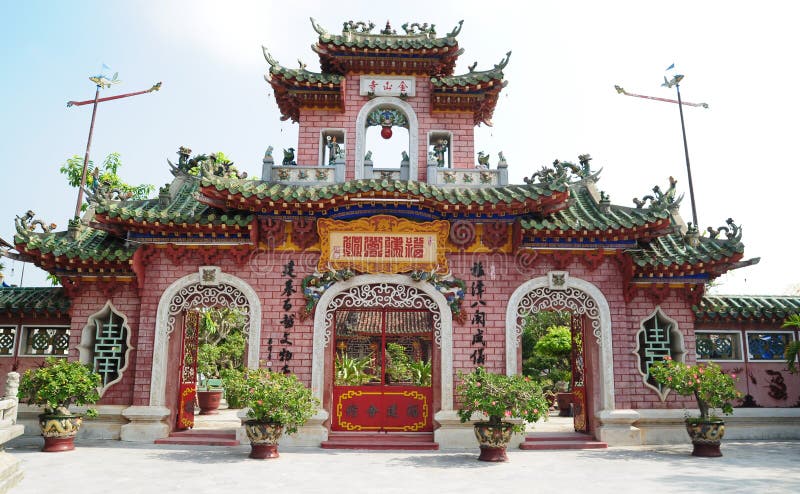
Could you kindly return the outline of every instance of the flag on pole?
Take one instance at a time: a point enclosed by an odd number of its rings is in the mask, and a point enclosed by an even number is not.
[[[666,72],[667,71],[674,69],[675,65],[673,62],[669,67],[666,68]]]

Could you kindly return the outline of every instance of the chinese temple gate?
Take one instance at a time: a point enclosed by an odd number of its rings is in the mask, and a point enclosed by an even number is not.
[[[676,181],[670,179],[665,189],[643,183],[633,204],[614,204],[601,187],[600,174],[589,155],[543,167],[518,184],[509,184],[508,166],[540,167],[521,158],[475,152],[474,126],[491,123],[511,53],[499,54],[492,68],[455,75],[461,23],[443,36],[424,23],[379,29],[370,23],[349,22],[335,35],[313,21],[320,72],[282,66],[265,48],[269,86],[284,118],[299,124],[298,144],[275,156],[270,145],[262,159],[260,179],[250,179],[213,155],[196,155],[182,146],[169,170],[174,178],[152,199],[132,202],[101,186],[90,197],[91,209],[61,232],[45,226],[32,212],[17,216],[12,256],[35,264],[59,277],[63,288],[0,288],[0,364],[4,371],[34,367],[50,354],[91,363],[103,374],[101,416],[94,434],[130,441],[151,441],[167,436],[188,414],[187,401],[197,385],[193,361],[197,310],[209,307],[236,308],[246,317],[246,365],[295,374],[310,386],[324,407],[300,432],[295,444],[319,446],[335,434],[425,434],[442,449],[472,446],[472,427],[459,423],[454,390],[458,372],[482,366],[493,372],[518,373],[522,370],[520,337],[527,320],[546,310],[569,311],[571,319],[574,428],[614,445],[683,441],[683,408],[694,404],[654,384],[648,366],[667,355],[687,362],[713,360],[746,377],[738,384],[747,397],[729,423],[729,437],[786,437],[785,425],[799,418],[800,380],[786,371],[780,350],[799,335],[779,327],[787,315],[800,312],[799,297],[731,297],[706,295],[706,285],[725,272],[756,262],[745,260],[741,227],[731,220],[704,236],[681,219]],[[393,164],[373,160],[369,127],[380,127],[380,139],[407,135],[407,146]]]

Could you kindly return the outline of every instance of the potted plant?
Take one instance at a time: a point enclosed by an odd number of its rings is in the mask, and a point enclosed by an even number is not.
[[[724,433],[724,421],[710,413],[714,409],[720,409],[725,416],[733,413],[731,401],[740,398],[741,394],[735,387],[735,374],[725,374],[718,365],[712,362],[690,365],[674,361],[668,355],[663,361],[657,362],[650,368],[650,374],[656,381],[683,396],[695,396],[701,416],[686,418],[686,427],[693,444],[692,456],[713,457],[723,456],[720,450],[720,443]]]
[[[489,419],[479,421],[474,424],[474,431],[480,445],[481,452],[478,459],[482,461],[507,461],[506,449],[512,434],[524,432],[526,422],[535,422],[544,416],[546,419],[549,406],[539,385],[529,378],[518,375],[510,376],[490,373],[478,366],[473,373],[466,374],[459,372],[460,382],[457,387],[457,394],[462,407],[457,412],[462,423],[471,420],[476,413],[481,414]],[[513,418],[522,419],[515,423],[506,421]]]
[[[18,393],[19,401],[43,407],[43,413],[38,416],[45,442],[42,451],[49,452],[69,451],[74,449],[74,439],[82,423],[83,415],[70,413],[69,405],[90,405],[99,400],[98,388],[101,381],[100,376],[89,366],[76,361],[69,361],[64,358],[48,357],[43,366],[27,370],[22,377]],[[98,412],[90,407],[84,415],[88,418],[95,417]]]
[[[245,405],[249,408],[247,415],[250,420],[245,422],[245,430],[251,443],[250,458],[263,459],[279,457],[277,449],[279,440],[283,433],[292,434],[315,414],[320,404],[309,388],[300,381],[295,375],[272,372],[267,369],[249,370],[245,383],[247,391]]]

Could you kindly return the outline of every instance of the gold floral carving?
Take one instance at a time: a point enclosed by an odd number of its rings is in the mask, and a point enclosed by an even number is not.
[[[419,270],[443,273],[448,272],[447,260],[445,255],[450,226],[448,221],[442,220],[427,222],[418,222],[387,215],[378,215],[351,221],[343,221],[322,218],[317,220],[321,254],[318,264],[318,270],[322,272],[332,270],[349,269],[372,274],[391,274]],[[424,240],[424,250],[423,256],[393,255],[372,256],[368,255],[345,255],[342,250],[343,237],[358,237],[374,239],[379,238],[406,242]]]

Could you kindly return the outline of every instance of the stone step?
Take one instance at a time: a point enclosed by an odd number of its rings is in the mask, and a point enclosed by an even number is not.
[[[559,433],[552,433],[538,434],[536,433],[528,434],[525,439],[520,445],[520,449],[527,450],[548,450],[571,449],[600,449],[607,448],[607,443],[600,441],[596,441],[591,435],[575,432],[563,432]]]
[[[360,433],[330,433],[328,440],[321,443],[322,449],[350,449],[373,450],[439,450],[439,445],[433,439],[433,433],[411,434]]]
[[[171,432],[169,437],[155,440],[155,444],[192,445],[217,446],[237,446],[240,444],[236,439],[236,435],[235,431],[229,430],[219,430],[192,429],[188,430]]]

